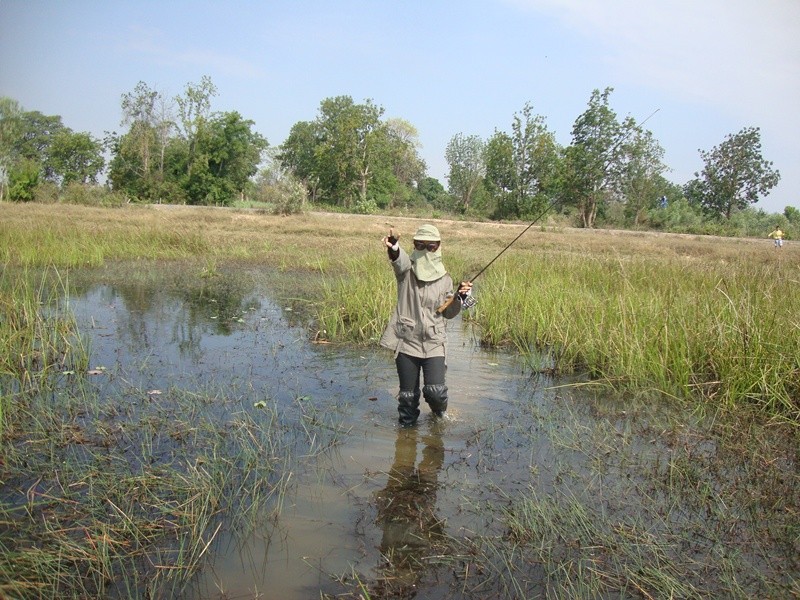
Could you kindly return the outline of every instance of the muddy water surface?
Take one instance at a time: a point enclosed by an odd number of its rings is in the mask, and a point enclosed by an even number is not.
[[[180,598],[259,598],[304,599],[369,589],[370,597],[476,598],[558,596],[554,573],[546,574],[540,560],[522,559],[512,548],[506,556],[483,541],[481,558],[466,540],[509,540],[508,510],[524,495],[544,499],[557,495],[601,520],[596,530],[622,543],[640,544],[639,534],[668,539],[645,564],[684,544],[698,558],[718,551],[721,540],[691,537],[709,523],[712,507],[703,515],[692,502],[681,504],[668,491],[683,472],[672,451],[677,444],[692,444],[693,459],[710,460],[719,451],[709,440],[666,432],[671,422],[692,423],[692,415],[680,415],[666,405],[650,403],[644,408],[593,395],[577,382],[534,376],[527,360],[515,354],[481,349],[468,325],[459,318],[449,324],[448,382],[451,406],[445,419],[433,419],[425,405],[418,427],[406,430],[396,427],[396,376],[392,355],[375,347],[352,348],[312,343],[307,321],[288,300],[282,300],[269,273],[213,272],[198,285],[196,273],[159,273],[125,276],[102,274],[74,278],[70,306],[91,349],[90,365],[98,391],[108,397],[133,397],[132,405],[153,406],[177,390],[203,398],[225,420],[227,411],[249,410],[258,416],[261,402],[292,418],[299,435],[284,459],[280,500],[270,499],[263,519],[250,528],[221,527],[209,548],[208,562]],[[570,554],[595,545],[576,532],[574,539],[557,540],[560,561],[578,570],[609,560],[590,549],[573,559]],[[785,575],[770,574],[770,552],[746,554],[747,567],[787,586]],[[735,552],[745,552],[749,533],[731,535]],[[634,587],[626,591],[623,576],[619,595],[595,597],[641,597]],[[759,591],[761,575],[749,577],[743,584]],[[682,574],[663,567],[663,577],[681,581]],[[750,517],[735,517],[736,523],[750,525]],[[640,515],[646,506],[656,518]],[[712,483],[719,491],[730,482]]]

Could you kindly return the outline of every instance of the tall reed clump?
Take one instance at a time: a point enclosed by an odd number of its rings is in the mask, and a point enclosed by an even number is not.
[[[88,353],[78,332],[74,318],[59,307],[60,299],[66,296],[67,285],[55,268],[37,272],[26,269],[17,270],[5,265],[0,273],[0,339],[4,340],[0,347],[0,377],[3,401],[0,405],[0,432],[7,407],[7,400],[10,394],[37,388],[43,379],[65,370],[85,370],[88,363]]]
[[[481,301],[471,316],[481,326],[485,342],[496,345],[509,343],[525,351],[535,348],[549,350],[559,371],[586,369],[594,378],[616,386],[650,389],[683,398],[700,395],[726,404],[753,403],[769,412],[800,421],[800,325],[796,316],[800,310],[800,295],[787,293],[792,279],[791,265],[778,262],[757,264],[750,260],[711,263],[606,255],[595,257],[562,254],[510,256],[482,282],[479,292]]]
[[[396,287],[391,269],[384,254],[372,255],[351,259],[344,267],[344,274],[324,277],[321,299],[316,306],[316,325],[319,339],[346,341],[361,343],[377,340],[396,301]]]

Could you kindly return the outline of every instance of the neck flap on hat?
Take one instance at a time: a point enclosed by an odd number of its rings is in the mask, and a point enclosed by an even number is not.
[[[447,273],[442,261],[441,248],[432,253],[426,250],[419,251],[415,250],[410,257],[412,264],[412,269],[418,280],[426,282],[434,281],[440,278]]]

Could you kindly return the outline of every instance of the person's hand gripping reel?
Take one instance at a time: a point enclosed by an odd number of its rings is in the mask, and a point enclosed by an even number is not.
[[[477,298],[472,295],[472,281],[467,281],[465,282],[461,282],[461,285],[459,289],[458,294],[462,303],[462,309],[468,309],[474,307],[477,303]]]
[[[476,298],[472,294],[472,282],[468,281],[461,281],[457,294],[450,297],[441,305],[437,309],[436,313],[441,313],[448,308],[457,297],[461,303],[463,309],[468,309],[474,306],[477,302]]]

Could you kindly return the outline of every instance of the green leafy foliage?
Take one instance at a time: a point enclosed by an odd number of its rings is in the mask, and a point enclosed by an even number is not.
[[[553,135],[546,126],[544,117],[533,114],[531,105],[526,103],[521,114],[515,114],[512,124],[512,133],[496,132],[486,146],[486,183],[495,204],[495,217],[500,218],[527,218],[541,211],[548,203],[553,187],[558,159],[558,146]]]
[[[698,201],[710,216],[730,220],[735,211],[741,210],[758,201],[759,197],[767,195],[771,189],[777,185],[780,179],[780,172],[773,169],[773,164],[763,158],[761,151],[760,129],[750,126],[733,135],[728,135],[720,145],[707,152],[699,151],[705,164],[701,173],[695,173],[695,179],[687,184],[687,195]]]
[[[41,167],[39,163],[32,159],[23,159],[11,171],[9,175],[8,194],[10,199],[16,201],[32,201],[35,195],[35,190],[39,183]]]
[[[459,133],[452,137],[447,146],[445,154],[449,167],[448,181],[450,194],[457,198],[459,207],[463,212],[469,209],[476,193],[482,187],[486,171],[486,144],[478,135],[466,135]]]
[[[615,111],[610,106],[610,95],[614,88],[607,88],[602,92],[594,90],[585,111],[575,121],[572,132],[572,144],[566,150],[560,176],[563,200],[577,206],[584,227],[593,227],[599,213],[603,212],[609,202],[633,202],[632,210],[637,215],[653,198],[652,193],[657,184],[657,178],[667,169],[661,162],[663,151],[649,132],[646,132],[631,116],[619,122]]]
[[[181,94],[171,99],[143,82],[121,97],[121,133],[108,133],[102,144],[87,133],[74,132],[56,116],[25,110],[13,99],[0,97],[0,200],[37,201],[84,197],[68,190],[72,184],[95,184],[105,170],[104,149],[110,156],[106,177],[112,191],[127,202],[164,203],[227,206],[257,203],[287,214],[311,206],[358,213],[405,211],[447,213],[470,219],[527,220],[546,207],[558,214],[557,222],[583,227],[640,228],[761,237],[764,222],[746,210],[777,185],[781,175],[762,156],[759,129],[747,127],[709,152],[700,152],[706,166],[682,186],[665,180],[664,150],[651,133],[631,117],[619,118],[610,103],[613,88],[594,89],[584,112],[573,122],[571,143],[563,148],[529,102],[513,116],[509,131],[498,130],[486,140],[476,135],[455,134],[446,146],[447,188],[427,173],[427,166],[420,156],[419,134],[413,124],[399,117],[384,118],[384,109],[370,98],[359,104],[347,95],[324,98],[314,119],[295,123],[284,143],[267,157],[268,141],[255,130],[255,123],[235,111],[214,113],[212,103],[219,92],[208,76],[186,86]],[[787,207],[780,219],[790,240],[800,215],[796,207]],[[269,183],[254,178],[265,166],[275,171]]]
[[[49,150],[46,169],[64,186],[74,183],[97,183],[98,177],[106,165],[102,153],[102,144],[88,133],[75,133],[66,128],[60,130],[53,136]]]
[[[268,145],[267,140],[253,129],[254,122],[243,118],[238,112],[212,113],[211,100],[218,92],[210,78],[204,76],[199,84],[188,84],[183,94],[171,102],[140,81],[134,91],[122,97],[123,125],[129,126],[129,131],[121,136],[112,136],[108,143],[113,155],[109,176],[113,188],[143,201],[181,203],[204,205],[228,205],[243,197],[252,176],[256,175],[263,153]]]
[[[304,183],[313,202],[319,202],[363,213],[414,202],[416,195],[415,184],[424,177],[425,165],[418,155],[418,133],[411,124],[401,119],[382,119],[384,109],[368,99],[362,104],[356,104],[350,96],[339,96],[321,101],[318,117],[312,122],[302,121],[294,125],[278,156],[282,168]]]

